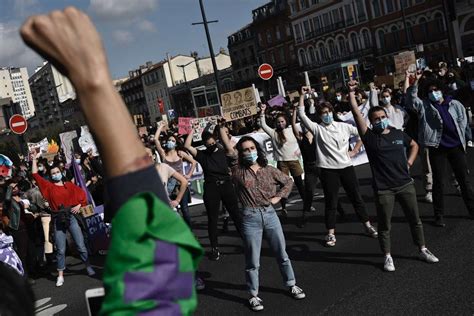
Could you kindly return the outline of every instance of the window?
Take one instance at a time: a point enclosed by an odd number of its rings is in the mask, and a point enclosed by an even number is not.
[[[275,64],[276,62],[275,55],[273,51],[271,52],[270,53],[270,59],[272,64]]]
[[[295,30],[295,35],[297,42],[299,39],[300,41],[302,36],[301,33],[301,28],[300,24],[297,24],[294,26]]]
[[[366,28],[362,33],[363,41],[365,49],[370,48],[371,44],[370,34],[368,30]]]
[[[278,26],[276,26],[275,30],[276,36],[276,40],[280,40],[281,39],[281,35],[280,30]]]
[[[313,23],[314,31],[316,32],[320,31],[322,27],[321,22],[321,18],[322,17],[318,16],[314,18],[313,19]]]
[[[436,23],[437,27],[437,31],[443,33],[445,32],[445,28],[444,21],[443,17],[441,13],[437,13],[434,18],[435,18]]]
[[[338,23],[341,19],[341,18],[339,14],[339,9],[338,11],[337,9],[332,11],[331,10],[332,16],[334,23]]]
[[[258,40],[261,45],[263,43],[262,34],[260,33],[258,33]]]
[[[428,31],[427,22],[426,18],[422,17],[419,21],[420,26],[423,37],[423,39],[426,39],[428,35]]]
[[[292,26],[288,25],[286,27],[286,34],[288,37],[291,36],[291,27]]]
[[[396,26],[392,26],[391,31],[392,39],[394,43],[395,47],[399,47],[400,45],[400,40],[398,28]]]
[[[351,5],[345,5],[344,7],[346,19],[346,23],[349,25],[354,24],[354,19],[353,17]]]
[[[332,40],[332,39],[328,41],[329,52],[331,57],[339,55],[338,54],[338,53],[334,40]]]
[[[352,33],[350,36],[352,45],[353,51],[358,51],[360,48],[359,41],[358,37],[356,33]]]
[[[300,49],[299,54],[299,60],[300,66],[303,66],[307,64],[307,60],[305,52],[303,49]]]
[[[268,31],[266,35],[267,37],[267,42],[268,44],[272,43],[272,35],[270,31]]]
[[[403,8],[408,8],[410,5],[410,1],[408,0],[400,0],[401,6]]]
[[[315,62],[316,60],[315,52],[313,47],[311,45],[308,49],[308,58],[309,62]]]
[[[372,1],[373,13],[374,17],[378,17],[381,16],[380,0],[374,0]]]
[[[318,45],[318,49],[322,60],[327,60],[328,58],[327,51],[323,43],[321,43]]]
[[[311,31],[310,29],[309,20],[305,20],[304,22],[303,20],[303,25],[304,33],[306,38],[310,35]]]
[[[282,46],[279,50],[280,56],[279,55],[280,61],[281,63],[285,63],[286,62],[285,51],[283,47]]]
[[[306,0],[300,0],[300,9],[306,9],[307,5],[306,4]]]
[[[391,12],[395,11],[395,6],[393,0],[386,0],[386,5],[387,13],[391,13]]]
[[[291,2],[290,5],[290,10],[292,14],[296,12],[297,11],[296,8],[296,4],[293,2]]]
[[[366,16],[364,4],[363,0],[356,0],[356,4],[358,20],[360,21],[364,21],[366,20]]]
[[[323,13],[323,18],[324,26],[327,27],[331,25],[331,21],[329,13],[325,13],[324,15]]]

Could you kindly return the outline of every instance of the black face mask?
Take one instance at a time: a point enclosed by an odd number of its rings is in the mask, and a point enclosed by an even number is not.
[[[212,144],[214,145],[207,146],[206,151],[207,149],[207,152],[211,153],[215,151],[217,147],[217,144]]]

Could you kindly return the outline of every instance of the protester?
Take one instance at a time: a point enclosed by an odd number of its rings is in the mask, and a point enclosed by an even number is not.
[[[322,103],[318,108],[318,114],[323,122],[320,124],[313,122],[305,115],[304,96],[310,87],[302,87],[300,97],[298,114],[302,123],[314,136],[316,144],[316,149],[317,165],[320,169],[320,178],[323,188],[325,199],[325,221],[328,232],[326,239],[326,246],[331,247],[336,245],[335,229],[336,221],[336,212],[338,200],[338,192],[341,184],[354,207],[359,220],[364,224],[365,232],[370,236],[376,238],[377,232],[370,222],[366,207],[360,193],[359,185],[351,159],[360,150],[361,142],[349,153],[349,141],[351,136],[358,136],[357,130],[354,126],[345,123],[335,122],[333,118],[333,106],[328,102]]]
[[[87,203],[85,192],[78,186],[70,182],[64,182],[62,178],[62,174],[57,166],[53,166],[50,170],[50,175],[53,183],[42,178],[38,173],[37,161],[41,154],[31,154],[32,164],[32,173],[44,198],[48,201],[52,211],[52,217],[54,228],[55,244],[57,249],[56,253],[58,276],[56,286],[59,287],[64,284],[64,272],[66,264],[65,260],[66,242],[66,232],[70,232],[75,242],[82,261],[86,264],[86,269],[89,276],[95,275],[95,271],[89,263],[88,253],[84,241],[84,237],[75,216],[80,213],[81,206],[85,206]]]
[[[194,275],[202,250],[185,223],[166,206],[167,196],[154,166],[138,137],[127,109],[112,83],[100,37],[87,15],[70,6],[63,11],[56,11],[52,14],[30,17],[22,27],[21,34],[26,43],[35,49],[71,80],[81,101],[81,108],[98,145],[108,178],[107,186],[108,203],[105,213],[105,220],[112,220],[112,237],[104,272],[104,284],[106,291],[101,313],[105,315],[122,313],[191,314],[196,307],[196,296],[194,288]],[[156,297],[146,297],[133,290],[127,296],[127,289],[147,287],[151,293],[162,293],[169,290],[169,285],[179,281],[179,285],[176,289],[176,296],[165,296],[158,302]],[[154,278],[148,275],[141,277],[141,271],[154,271],[168,274],[167,282],[153,282]],[[170,275],[168,271],[179,271],[180,273]],[[50,206],[56,210],[56,200]],[[86,200],[83,192],[81,199]]]
[[[160,136],[165,126],[164,122],[160,122],[154,137],[154,141],[162,162],[168,165],[181,175],[187,180],[191,179],[196,166],[196,161],[189,154],[182,150],[180,143],[178,138],[172,134],[165,136],[165,150],[161,145]],[[179,205],[184,219],[190,228],[192,228],[192,223],[188,205],[191,199],[190,190],[186,187],[185,194],[178,200],[180,201]],[[182,187],[180,181],[175,177],[167,183],[168,193],[176,200],[177,191]],[[188,162],[190,165],[189,171],[184,174],[184,161]]]
[[[404,130],[408,119],[408,115],[404,109],[401,106],[392,104],[393,100],[392,99],[392,93],[390,89],[387,88],[382,91],[381,96],[380,102],[384,108],[390,121],[392,127],[397,129]]]
[[[208,231],[211,247],[210,259],[216,261],[220,259],[220,254],[218,246],[218,224],[220,205],[221,201],[229,213],[239,234],[241,230],[241,218],[239,210],[237,197],[231,180],[228,162],[224,149],[217,144],[216,139],[212,134],[206,131],[202,133],[202,141],[207,149],[199,150],[192,146],[193,135],[197,132],[195,130],[188,134],[185,143],[185,147],[200,164],[204,173],[204,193],[203,197],[208,219]]]
[[[418,146],[407,134],[392,126],[386,108],[378,106],[370,108],[368,115],[372,128],[368,128],[366,122],[359,109],[355,99],[356,81],[349,81],[349,97],[352,111],[360,136],[363,140],[370,164],[373,178],[373,186],[377,211],[378,227],[378,237],[381,248],[385,256],[384,265],[384,270],[389,272],[396,271],[391,253],[391,244],[390,239],[391,221],[395,200],[399,202],[409,223],[414,243],[420,248],[420,258],[430,263],[435,263],[439,261],[425,246],[423,227],[419,215],[414,182],[409,173],[409,169],[413,164],[417,156]],[[408,159],[406,152],[409,147]]]
[[[246,277],[248,290],[251,296],[249,300],[250,308],[254,311],[260,311],[264,309],[263,302],[258,296],[259,290],[259,271],[262,237],[265,236],[277,260],[285,284],[289,289],[290,294],[296,299],[302,299],[306,297],[302,289],[297,286],[291,262],[286,252],[286,244],[281,224],[273,206],[290,194],[293,182],[290,177],[277,169],[269,166],[264,152],[253,138],[245,136],[240,139],[236,146],[236,152],[221,128],[221,134],[227,154],[233,159],[235,165],[232,169],[232,179],[236,187],[237,194],[242,206],[242,234],[244,239],[246,263]]]
[[[286,174],[292,176],[299,193],[302,199],[305,200],[304,191],[304,186],[302,178],[303,171],[299,161],[299,149],[298,142],[293,133],[292,130],[287,121],[287,117],[283,114],[279,114],[276,118],[276,128],[272,129],[267,125],[265,116],[266,104],[261,104],[260,106],[261,110],[260,117],[262,129],[269,135],[272,141],[274,151],[273,152],[274,158],[277,162],[277,168]],[[286,198],[281,199],[282,212],[283,216],[287,216],[286,203]]]
[[[468,169],[466,155],[466,140],[467,118],[464,106],[458,101],[449,96],[445,96],[443,92],[443,85],[438,81],[430,81],[422,83],[427,87],[427,95],[422,95],[423,99],[418,96],[418,84],[423,74],[417,72],[411,85],[407,92],[408,97],[407,105],[417,110],[419,116],[420,140],[429,150],[429,157],[433,175],[433,204],[435,220],[434,224],[439,227],[445,227],[444,214],[445,209],[444,192],[444,187],[446,176],[446,164],[449,163],[460,186],[463,199],[470,215],[474,219],[474,193],[468,178]],[[406,77],[413,76],[408,71]]]

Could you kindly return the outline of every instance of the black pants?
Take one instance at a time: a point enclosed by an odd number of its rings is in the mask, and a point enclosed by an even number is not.
[[[464,202],[470,214],[474,216],[474,194],[468,178],[468,171],[466,154],[462,146],[447,149],[445,148],[439,148],[429,147],[429,155],[433,176],[433,204],[435,216],[444,214],[445,205],[444,194],[444,186],[447,178],[446,171],[447,161],[449,163],[459,184]]]
[[[220,202],[222,202],[233,221],[238,233],[241,234],[241,219],[239,210],[237,197],[232,182],[229,180],[222,183],[214,181],[208,181],[206,180],[204,184],[204,194],[203,198],[208,218],[208,231],[211,247],[218,247],[218,223],[220,207]]]
[[[10,233],[13,238],[15,245],[16,251],[18,255],[22,262],[25,271],[27,276],[34,273],[35,263],[35,257],[34,240],[30,237],[32,237],[30,233],[26,227],[21,227],[17,230],[10,230]]]
[[[305,192],[304,197],[304,206],[303,210],[305,213],[310,211],[312,205],[314,193],[315,192],[318,179],[320,172],[318,168],[315,163],[304,164],[304,172],[305,170],[304,177],[305,175],[304,182],[304,186]]]
[[[354,167],[352,166],[342,169],[330,169],[320,168],[320,179],[322,184],[325,197],[325,221],[327,230],[334,229],[336,221],[336,213],[338,202],[338,194],[341,183],[349,199],[354,207],[357,216],[362,223],[369,221],[368,213],[360,192],[359,186]]]

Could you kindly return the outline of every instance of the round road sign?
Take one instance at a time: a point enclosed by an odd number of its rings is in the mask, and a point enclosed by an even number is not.
[[[27,120],[21,115],[15,114],[10,118],[9,123],[10,129],[13,133],[18,134],[22,134],[26,132],[27,128]]]
[[[273,74],[273,69],[271,65],[266,63],[263,64],[258,67],[258,74],[260,78],[264,80],[268,80],[272,78]]]

